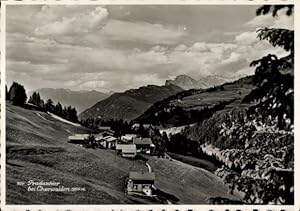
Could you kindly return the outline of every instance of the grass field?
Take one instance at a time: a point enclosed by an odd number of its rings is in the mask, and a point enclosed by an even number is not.
[[[93,132],[88,129],[68,124],[53,118],[48,114],[37,111],[20,108],[8,104],[6,115],[6,188],[7,186],[6,195],[7,204],[134,204],[155,203],[149,199],[130,196],[124,193],[124,183],[129,171],[147,171],[147,167],[143,161],[139,160],[134,161],[117,156],[114,151],[110,150],[96,149],[88,149],[69,143],[67,138],[70,134],[79,133],[86,133]],[[149,157],[149,162],[157,176],[155,184],[158,189],[166,194],[173,195],[177,200],[172,203],[207,203],[207,198],[213,196],[219,196],[228,197],[226,188],[219,178],[207,171],[177,161],[173,161],[153,157]],[[16,182],[26,182],[30,180],[41,181],[54,181],[58,182],[65,187],[76,187],[85,188],[86,191],[70,192],[31,192],[27,191],[27,186],[18,186]]]
[[[205,169],[213,173],[218,167],[212,162],[208,160],[204,159],[197,158],[195,157],[182,155],[174,153],[172,153],[168,152],[168,156],[169,155],[174,159],[182,162],[185,163],[189,164],[193,166]]]
[[[148,161],[156,173],[156,179],[155,184],[158,188],[171,195],[175,196],[178,199],[177,203],[174,199],[173,203],[193,204],[206,203],[209,197],[214,197],[219,196],[234,199],[238,197],[227,194],[227,189],[224,185],[221,179],[217,177],[210,172],[173,159],[172,160],[154,157],[150,157],[149,161]]]
[[[223,88],[219,88],[213,91],[203,91],[197,94],[195,94],[185,97],[182,98],[180,103],[176,104],[179,106],[184,108],[197,109],[207,106],[207,107],[215,105],[223,101],[228,101],[236,99],[240,99],[236,101],[233,101],[233,103],[240,103],[240,100],[250,92],[253,87],[252,83],[249,83],[250,79],[240,79],[242,80],[223,85]]]

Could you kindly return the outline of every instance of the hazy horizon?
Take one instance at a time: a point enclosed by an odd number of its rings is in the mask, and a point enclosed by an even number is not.
[[[93,89],[86,90],[84,89],[76,90],[68,88],[60,87],[52,87],[54,88],[48,87],[41,87],[37,89],[29,90],[31,89],[26,89],[27,94],[31,92],[37,91],[43,89],[55,89],[57,90],[62,89],[71,91],[84,92],[88,92],[93,91],[100,92],[110,95],[108,94],[117,93],[124,92],[124,91],[132,89],[137,89],[144,86],[152,85],[161,86],[165,85],[165,81],[163,84],[147,84],[136,87],[130,87],[124,90],[116,91],[112,90],[104,91],[100,91]],[[238,77],[224,77],[217,75],[210,75],[205,77],[205,78],[210,77],[221,77],[225,79],[236,79],[236,80],[240,78],[248,76],[248,75],[243,74],[245,75],[238,75]],[[13,80],[10,84],[6,84],[8,88],[9,89],[13,82],[21,83],[19,81]],[[174,80],[177,76],[173,76],[175,77],[171,77],[170,80]],[[197,80],[197,78],[190,78]],[[190,77],[191,76],[185,75],[186,76]],[[249,75],[251,75],[250,73]],[[179,74],[178,76],[180,76]],[[23,85],[22,83],[21,85]]]

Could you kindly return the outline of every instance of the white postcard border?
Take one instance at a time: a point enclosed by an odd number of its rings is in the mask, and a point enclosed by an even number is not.
[[[5,142],[6,133],[5,122],[6,117],[5,112],[6,108],[5,103],[5,83],[6,79],[5,75],[6,61],[6,50],[5,46],[6,42],[6,5],[70,5],[74,4],[81,5],[163,5],[243,5],[281,4],[295,4],[294,12],[295,46],[295,75],[294,82],[295,96],[294,100],[295,106],[295,111],[300,108],[300,73],[297,72],[298,67],[300,67],[299,63],[300,53],[296,50],[300,48],[300,42],[296,39],[300,28],[300,1],[295,0],[25,0],[21,1],[13,0],[2,0],[1,5],[1,83],[1,167],[1,209],[5,210],[29,210],[31,211],[46,210],[103,210],[126,211],[137,210],[141,211],[146,210],[159,211],[163,210],[167,211],[172,210],[184,211],[191,210],[254,210],[286,210],[284,211],[300,210],[300,152],[300,145],[299,141],[300,137],[300,116],[295,112],[295,165],[294,185],[295,189],[295,204],[290,206],[274,205],[194,205],[190,204],[182,205],[104,205],[77,205],[75,201],[74,204],[58,205],[6,205],[6,177],[5,173],[6,169],[5,162],[6,155]]]

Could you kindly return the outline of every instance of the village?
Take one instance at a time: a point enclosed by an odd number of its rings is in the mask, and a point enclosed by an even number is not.
[[[134,159],[138,156],[145,155],[156,155],[155,150],[156,146],[153,143],[151,137],[141,137],[141,135],[137,133],[140,124],[136,123],[132,127],[132,131],[136,132],[136,133],[121,135],[123,136],[116,137],[115,132],[108,126],[99,126],[98,129],[101,132],[94,134],[75,134],[68,137],[70,143],[76,144],[88,148],[98,148],[110,150],[114,150],[117,155],[127,159]],[[151,167],[147,162],[148,172],[140,171],[130,171],[128,174],[128,178],[126,179],[125,192],[130,195],[149,197],[155,197],[152,191],[157,189],[154,185],[155,177],[155,172],[153,172]],[[143,125],[143,127],[147,132],[148,136],[152,134],[154,129],[153,125]],[[164,155],[161,157],[169,157]]]

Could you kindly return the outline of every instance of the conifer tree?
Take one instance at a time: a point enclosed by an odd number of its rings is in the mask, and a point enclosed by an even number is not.
[[[22,106],[24,105],[27,99],[26,91],[25,90],[24,86],[21,85],[14,81],[10,88],[9,93],[9,97],[8,97],[11,102],[12,100],[13,105],[17,105]]]
[[[61,104],[59,103],[61,102],[58,102],[55,107],[55,112],[58,116],[62,116],[63,114],[63,109]]]
[[[52,99],[48,99],[45,105],[46,112],[47,111],[53,113],[54,113],[55,109],[55,107],[53,103]]]

